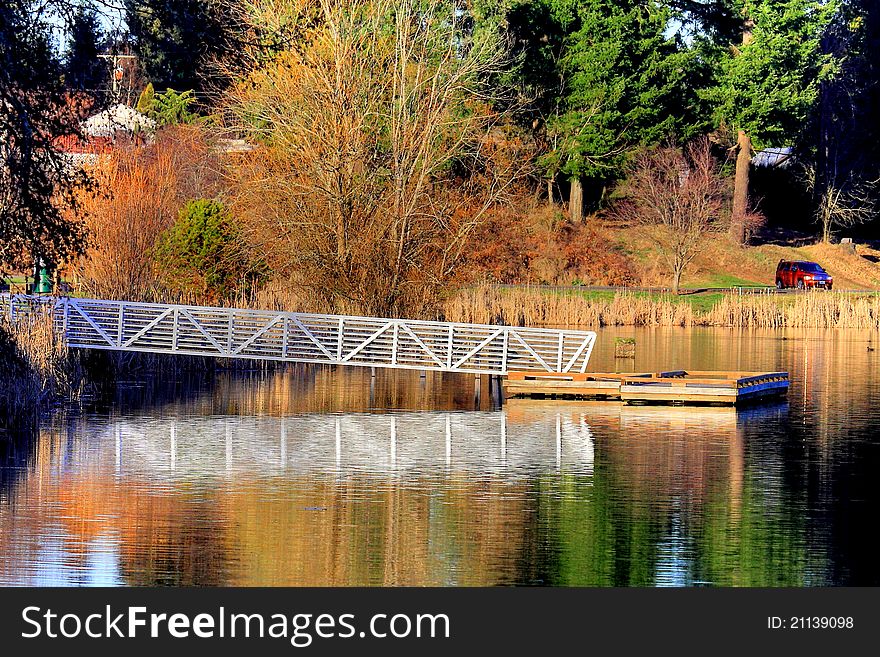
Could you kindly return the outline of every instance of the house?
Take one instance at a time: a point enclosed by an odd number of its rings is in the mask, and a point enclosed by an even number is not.
[[[81,166],[95,161],[100,155],[108,153],[119,143],[128,143],[148,140],[156,130],[156,121],[123,104],[117,104],[88,118],[80,124],[81,135],[65,135],[55,139],[55,144],[59,151],[66,155],[72,166]]]

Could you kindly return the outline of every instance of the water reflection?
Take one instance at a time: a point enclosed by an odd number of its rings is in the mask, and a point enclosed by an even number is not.
[[[163,418],[131,417],[91,422],[89,443],[80,446],[82,452],[74,456],[80,465],[113,463],[115,476],[179,483],[232,478],[269,478],[289,476],[334,474],[338,477],[432,474],[441,465],[451,472],[461,471],[470,476],[530,477],[549,467],[584,474],[592,473],[593,443],[585,412],[562,413],[549,409],[543,413],[517,418],[510,428],[505,412],[446,413],[432,412],[424,413],[309,415],[286,418],[258,417],[215,417]]]
[[[369,370],[317,368],[221,376],[213,381],[137,382],[109,406],[55,417],[36,433],[2,445],[0,475],[0,584],[248,585],[787,585],[868,584],[880,581],[870,538],[879,494],[874,477],[880,459],[873,427],[879,409],[878,364],[864,334],[749,334],[719,331],[640,332],[636,369],[667,368],[669,352],[678,355],[680,366],[734,369],[787,369],[793,373],[789,402],[747,409],[626,406],[614,403],[512,401],[501,408],[485,378],[478,397],[474,377],[419,376],[417,372],[386,373],[372,379]]]
[[[743,421],[785,414],[785,406],[758,409],[745,416],[727,408],[631,407],[610,403],[564,405],[516,402],[503,411],[231,417],[221,416],[94,418],[40,435],[34,474],[18,487],[0,517],[3,536],[16,536],[13,546],[0,538],[2,582],[37,584],[336,584],[651,583],[691,576],[670,570],[669,541],[660,527],[703,512],[704,500],[719,490],[727,493],[735,516],[742,506]],[[657,520],[655,536],[644,535],[642,549],[658,552],[641,563],[601,563],[614,553],[603,541],[632,526],[644,513]],[[45,513],[28,517],[29,504],[36,504]],[[632,580],[635,568],[647,568],[642,578]]]

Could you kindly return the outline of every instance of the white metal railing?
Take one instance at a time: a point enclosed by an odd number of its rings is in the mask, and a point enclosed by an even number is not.
[[[259,310],[143,303],[58,297],[54,305],[54,322],[70,347],[156,353],[411,369],[420,369],[502,375],[510,371],[584,372],[597,336],[594,332],[361,317],[279,312]]]
[[[0,294],[0,317],[11,322],[23,317],[29,317],[37,310],[45,311],[47,309],[51,309],[57,302],[56,297],[46,296],[37,296],[21,294],[6,294]]]

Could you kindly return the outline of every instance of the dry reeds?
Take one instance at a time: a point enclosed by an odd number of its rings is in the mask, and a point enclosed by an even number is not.
[[[589,298],[578,292],[548,292],[539,288],[525,287],[504,289],[488,286],[464,290],[447,301],[444,308],[444,316],[447,321],[484,324],[582,326],[630,325],[665,326],[690,326],[697,323],[695,313],[689,304],[622,292],[609,299]]]
[[[765,328],[831,328],[880,329],[880,295],[857,295],[840,292],[816,292],[788,297],[778,297],[773,295],[725,296],[700,320],[702,325]]]
[[[31,316],[22,317],[11,323],[5,319],[0,320],[0,425],[11,424],[13,420],[31,416],[52,401],[64,397],[69,398],[77,396],[81,390],[83,377],[78,358],[72,354],[54,330],[50,312],[35,311]]]
[[[880,329],[880,295],[857,295],[840,292],[817,292],[794,295],[725,295],[707,311],[698,311],[687,301],[668,296],[661,297],[624,291],[606,299],[588,296],[579,291],[559,292],[530,287],[506,288],[485,286],[463,290],[446,301],[443,316],[447,321],[532,326],[550,325],[594,327],[624,325],[630,326],[712,326],[746,328],[833,328]]]

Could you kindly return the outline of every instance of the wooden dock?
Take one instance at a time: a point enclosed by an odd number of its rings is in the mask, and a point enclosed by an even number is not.
[[[573,373],[509,372],[502,385],[505,398],[520,397],[573,399],[618,399],[627,403],[696,404],[737,405],[785,395],[789,386],[788,372],[728,372],[675,370],[652,373]]]

